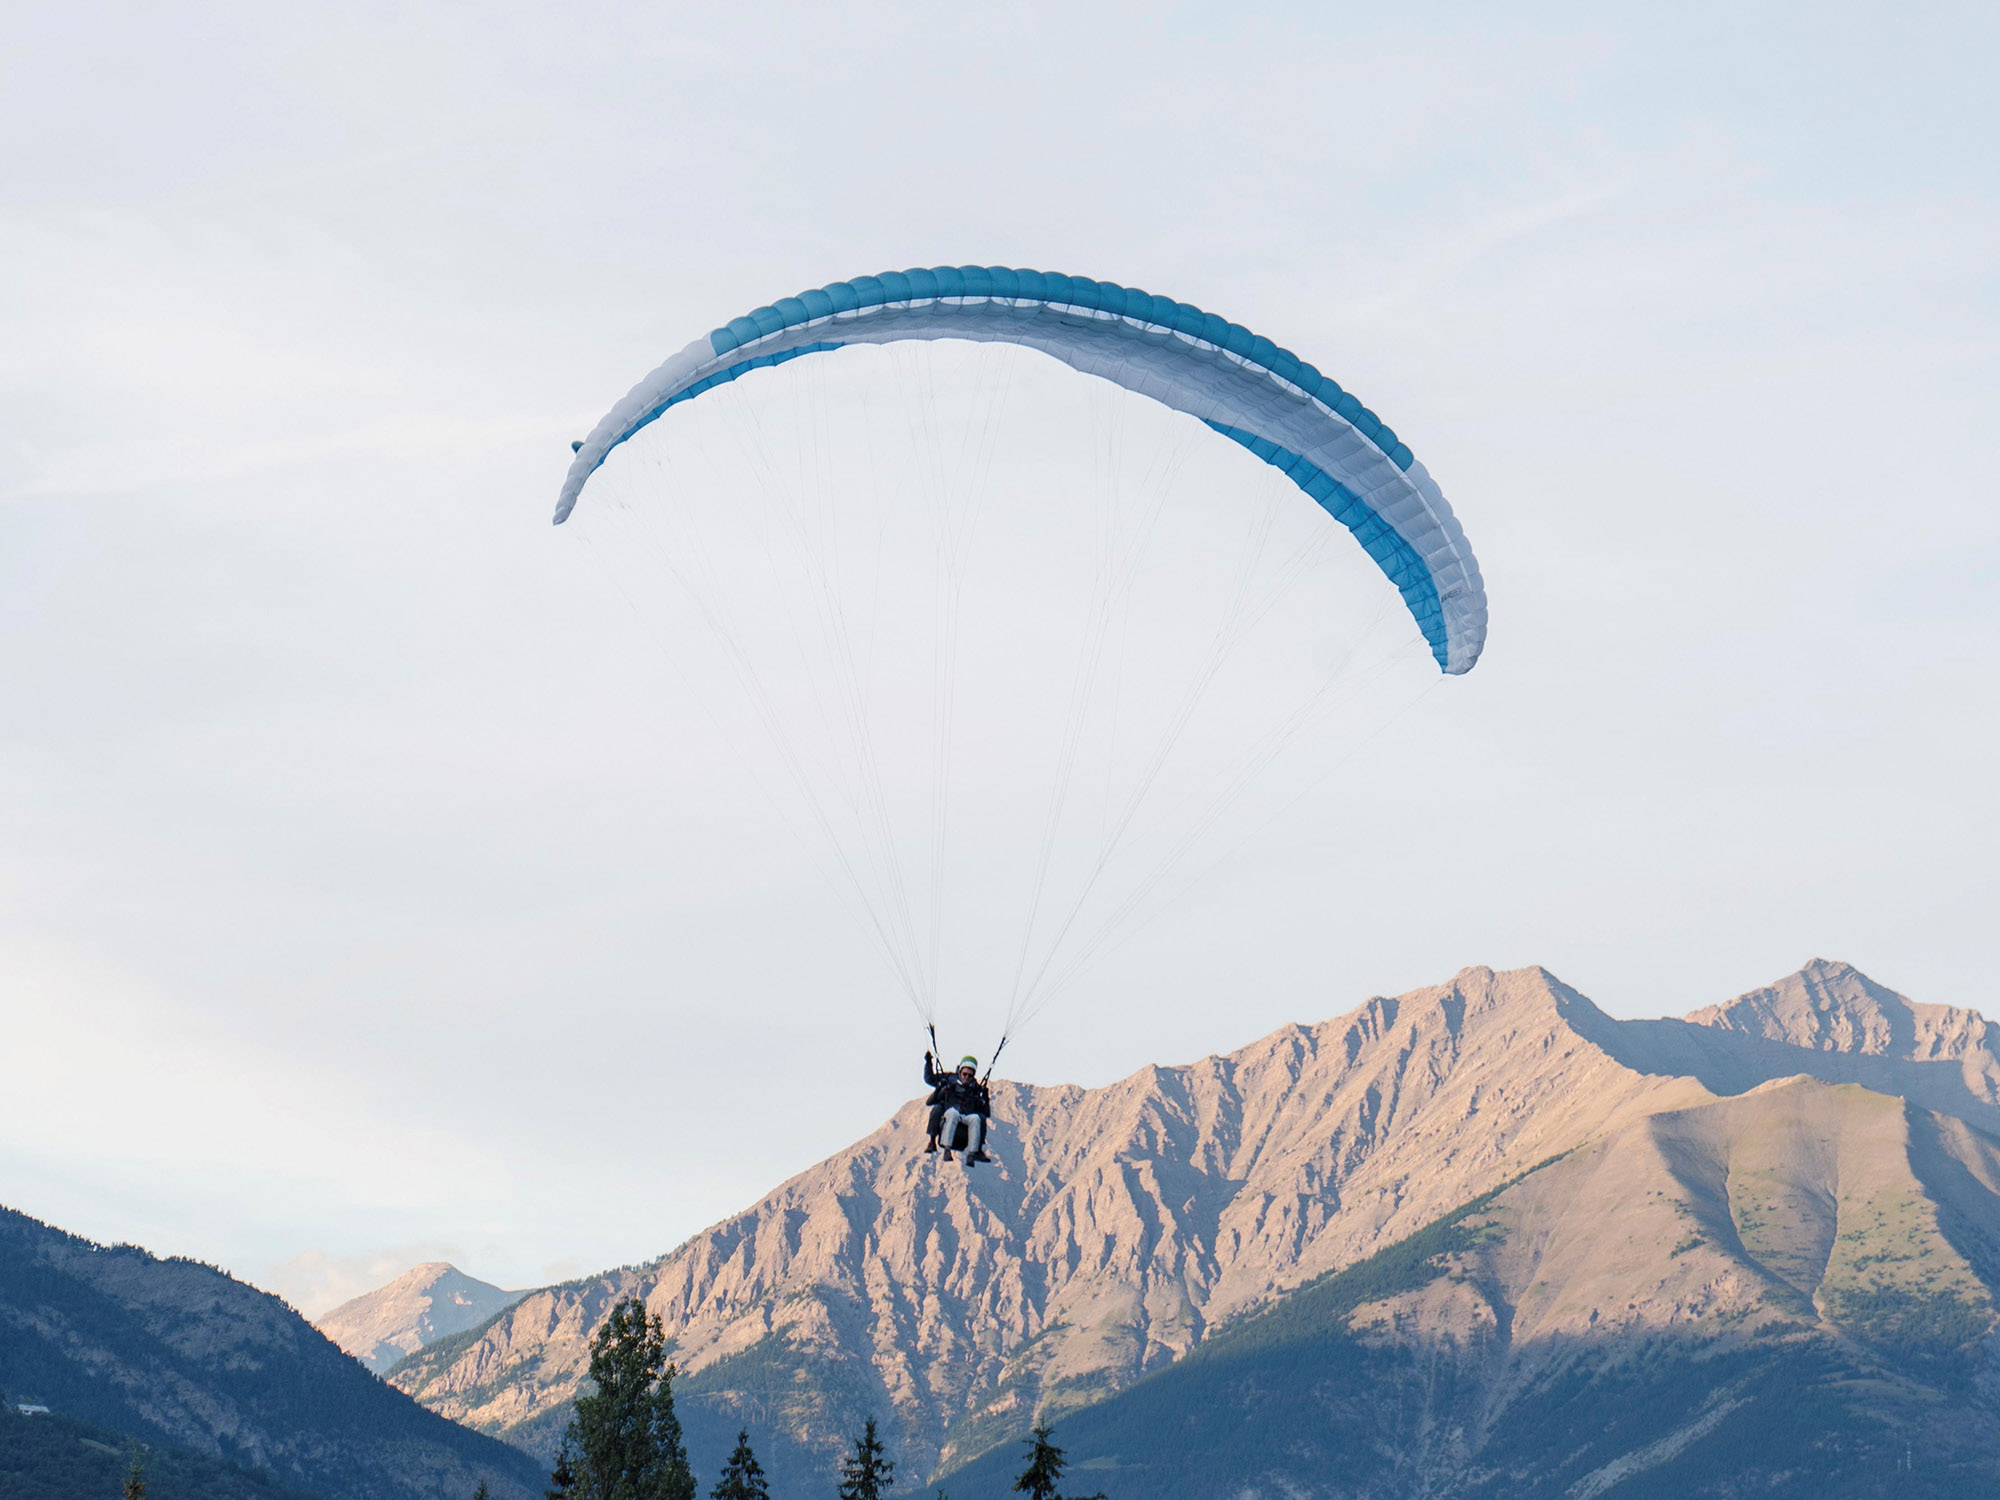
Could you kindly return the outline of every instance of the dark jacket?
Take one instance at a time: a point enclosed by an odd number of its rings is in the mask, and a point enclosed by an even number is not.
[[[977,1115],[990,1118],[990,1094],[987,1086],[976,1077],[970,1080],[961,1079],[957,1072],[943,1072],[934,1068],[931,1059],[927,1054],[924,1067],[924,1080],[933,1090],[926,1103],[933,1107],[932,1121],[938,1120],[946,1108],[956,1108],[961,1115]]]

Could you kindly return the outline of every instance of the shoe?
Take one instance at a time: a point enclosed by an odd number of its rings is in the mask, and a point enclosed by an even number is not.
[[[976,1162],[987,1163],[994,1160],[982,1149],[969,1155],[967,1159],[970,1162]]]
[[[963,1165],[966,1170],[972,1169],[977,1163],[978,1157],[973,1154],[968,1152],[964,1157]]]
[[[926,1154],[935,1154],[938,1149],[937,1137],[927,1137],[925,1150]]]
[[[949,1148],[943,1151],[943,1157],[944,1161],[949,1162],[953,1160],[953,1153]]]

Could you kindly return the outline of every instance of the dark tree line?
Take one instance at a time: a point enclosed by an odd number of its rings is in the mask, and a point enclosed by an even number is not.
[[[589,1378],[595,1389],[577,1398],[575,1415],[562,1440],[545,1500],[697,1500],[697,1487],[673,1404],[672,1385],[679,1370],[667,1360],[663,1325],[636,1299],[621,1299],[592,1339]],[[839,1468],[838,1500],[887,1500],[896,1467],[878,1433],[876,1419],[870,1415]],[[1065,1497],[1058,1490],[1066,1460],[1047,1425],[1033,1428],[1028,1465],[1013,1486],[1032,1500],[1106,1500],[1103,1495]],[[744,1428],[708,1500],[770,1500],[767,1480]]]

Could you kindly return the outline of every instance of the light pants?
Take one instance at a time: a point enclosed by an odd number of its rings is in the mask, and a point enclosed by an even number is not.
[[[977,1114],[962,1114],[955,1108],[947,1108],[941,1117],[940,1140],[946,1150],[950,1150],[960,1122],[967,1126],[967,1154],[976,1153],[981,1149],[983,1138],[984,1118]]]

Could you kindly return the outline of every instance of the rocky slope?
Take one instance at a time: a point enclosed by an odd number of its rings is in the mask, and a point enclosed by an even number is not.
[[[2000,1322],[2000,1144],[1962,1123],[1859,1088],[1797,1078],[1735,1098],[1644,1118],[1586,1145],[1383,1254],[1302,1291],[1207,1342],[1187,1360],[1068,1420],[1061,1437],[1091,1486],[1162,1500],[1336,1500],[1340,1497],[1672,1495],[1951,1496],[1991,1492],[2000,1479]],[[1016,1457],[1010,1451],[949,1476],[959,1500],[1002,1500]]]
[[[315,1320],[318,1329],[378,1375],[423,1346],[483,1323],[521,1298],[524,1293],[504,1290],[466,1275],[447,1262],[431,1262],[417,1266],[383,1286],[339,1306]]]
[[[1993,1035],[1974,1015],[1914,1007],[1844,966],[1819,963],[1771,990],[1682,1022],[1619,1023],[1542,970],[1467,970],[1447,985],[1374,1001],[1333,1022],[1285,1028],[1235,1053],[1182,1067],[1151,1068],[1104,1089],[1001,1087],[1001,1166],[969,1174],[922,1156],[919,1106],[656,1263],[533,1293],[483,1329],[419,1352],[391,1376],[433,1409],[546,1452],[585,1366],[587,1336],[614,1298],[639,1294],[665,1321],[684,1369],[683,1402],[698,1460],[741,1420],[769,1436],[774,1471],[794,1483],[822,1477],[841,1438],[872,1410],[891,1428],[911,1477],[955,1470],[1017,1437],[1034,1415],[1060,1417],[1098,1403],[1181,1358],[1213,1333],[1321,1275],[1357,1263],[1541,1162],[1782,1076],[1866,1074],[1868,1086],[1969,1116],[1995,1107]]]
[[[13,1401],[44,1403],[57,1413],[147,1442],[161,1442],[269,1474],[282,1484],[334,1500],[462,1500],[484,1479],[496,1500],[523,1500],[540,1493],[541,1466],[509,1447],[428,1412],[359,1366],[283,1302],[207,1266],[184,1260],[160,1260],[133,1246],[101,1246],[0,1208],[0,1386]]]

